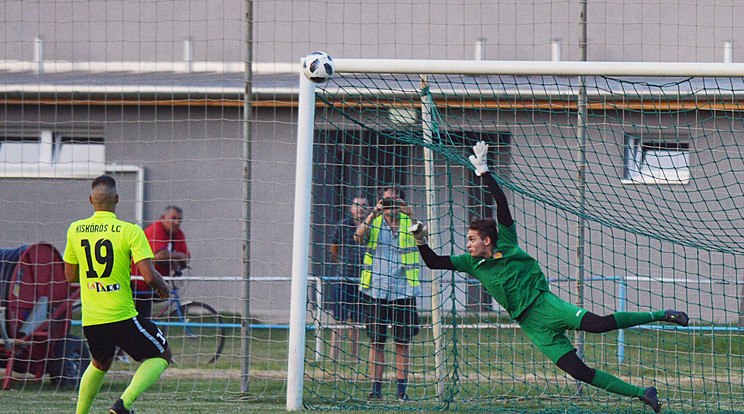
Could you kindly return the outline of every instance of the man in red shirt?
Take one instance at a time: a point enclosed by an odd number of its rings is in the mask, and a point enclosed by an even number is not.
[[[153,262],[156,270],[163,276],[172,276],[187,267],[190,256],[184,233],[180,228],[183,217],[183,211],[179,206],[171,205],[166,207],[164,213],[159,220],[148,226],[144,231],[154,255]],[[138,314],[150,318],[152,309],[152,301],[155,295],[152,289],[142,280],[135,278],[132,282],[132,289]],[[132,275],[136,276],[140,274],[135,267]]]

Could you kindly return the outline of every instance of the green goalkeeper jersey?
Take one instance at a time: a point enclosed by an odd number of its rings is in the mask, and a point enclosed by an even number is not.
[[[82,326],[103,324],[129,319],[137,315],[134,304],[130,285],[131,263],[154,257],[142,228],[134,224],[118,220],[113,212],[97,211],[91,217],[71,223],[67,233],[67,243],[64,254],[64,262],[79,265],[82,308]]]
[[[515,319],[530,306],[537,296],[543,291],[549,291],[548,282],[537,261],[517,246],[516,223],[509,227],[499,224],[498,226],[499,236],[496,251],[493,258],[484,259],[466,254],[450,257],[452,263],[458,271],[468,273],[480,281],[501,306]]]

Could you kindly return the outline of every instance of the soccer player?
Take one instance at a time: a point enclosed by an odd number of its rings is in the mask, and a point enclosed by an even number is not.
[[[588,367],[579,357],[564,331],[570,329],[598,333],[602,333],[656,321],[663,321],[688,326],[688,316],[683,312],[672,310],[648,312],[619,312],[604,316],[599,316],[584,309],[564,301],[550,291],[547,280],[536,260],[530,256],[517,245],[516,226],[510,212],[505,194],[493,177],[489,174],[486,160],[488,147],[482,140],[473,147],[475,155],[469,157],[478,176],[483,176],[487,187],[496,204],[498,224],[492,218],[478,219],[471,222],[467,236],[467,254],[455,256],[438,256],[427,244],[427,231],[421,222],[414,223],[409,230],[414,236],[422,259],[428,268],[451,270],[469,273],[481,282],[489,292],[520,326],[533,344],[561,369],[576,379],[617,394],[638,398],[658,413],[661,408],[655,387],[643,388],[629,384],[608,373]]]
[[[67,243],[64,254],[66,280],[71,283],[80,281],[81,287],[82,315],[83,330],[89,346],[92,361],[81,378],[76,413],[81,414],[87,413],[102,384],[105,374],[111,366],[117,345],[137,361],[143,361],[135,373],[128,387],[110,409],[111,414],[129,414],[134,400],[159,378],[171,361],[172,353],[164,335],[149,319],[138,316],[134,306],[130,285],[131,263],[134,262],[148,284],[164,299],[169,295],[168,286],[152,264],[153,254],[141,227],[116,219],[115,209],[119,199],[114,178],[103,175],[93,181],[89,200],[94,209],[94,214],[89,218],[73,222],[67,231]]]

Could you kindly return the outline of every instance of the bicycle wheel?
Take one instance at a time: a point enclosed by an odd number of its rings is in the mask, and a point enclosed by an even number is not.
[[[226,329],[223,324],[222,318],[214,308],[207,304],[199,302],[183,303],[178,309],[171,310],[168,319],[167,338],[172,350],[174,360],[181,368],[195,367],[207,363],[214,363],[219,357],[225,344]]]

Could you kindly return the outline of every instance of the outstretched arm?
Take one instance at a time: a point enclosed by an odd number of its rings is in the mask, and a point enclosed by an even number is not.
[[[427,267],[433,269],[456,270],[449,256],[439,256],[429,247],[427,239],[428,231],[422,222],[415,222],[408,230],[413,236],[416,242],[417,247],[422,258]]]
[[[483,175],[483,179],[490,193],[493,198],[497,208],[497,219],[498,223],[509,228],[513,225],[513,219],[511,215],[506,196],[500,186],[489,172]]]
[[[477,176],[482,176],[487,187],[496,204],[497,210],[497,220],[499,224],[509,227],[513,224],[513,219],[511,215],[506,197],[500,186],[489,172],[487,164],[487,159],[488,145],[483,141],[479,141],[473,148],[474,155],[472,155],[468,158],[473,165]]]
[[[422,259],[428,268],[433,269],[456,270],[449,256],[440,256],[435,253],[427,244],[417,246]]]

